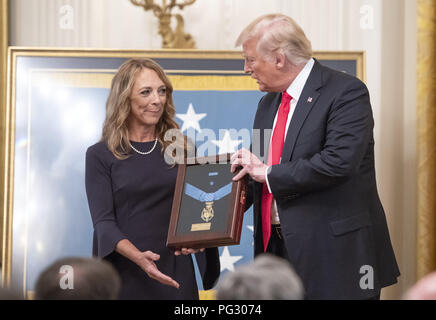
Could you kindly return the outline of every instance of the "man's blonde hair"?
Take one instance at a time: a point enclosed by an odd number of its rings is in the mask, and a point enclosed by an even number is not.
[[[248,25],[241,33],[236,41],[235,45],[239,46],[249,39],[258,37],[257,50],[265,59],[271,59],[276,51],[281,50],[285,55],[288,61],[294,65],[300,65],[306,63],[312,56],[312,47],[304,32],[292,18],[282,14],[268,14],[257,18]]]

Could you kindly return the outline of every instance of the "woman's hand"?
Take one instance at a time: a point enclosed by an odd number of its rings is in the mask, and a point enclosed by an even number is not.
[[[149,277],[163,284],[171,286],[179,289],[179,284],[174,280],[170,277],[160,272],[154,262],[160,259],[159,255],[149,251],[142,252],[135,247],[128,239],[122,239],[117,243],[116,248],[116,252],[117,252],[135,263],[144,271],[146,272]]]
[[[177,256],[181,255],[181,254],[185,255],[194,254],[200,252],[202,252],[206,249],[204,248],[198,249],[186,248],[182,248],[178,250],[175,250],[174,254]]]
[[[141,267],[141,269],[145,271],[149,277],[163,284],[168,285],[174,287],[178,289],[180,285],[174,280],[170,277],[166,275],[159,271],[154,261],[160,260],[160,255],[156,254],[151,251],[146,251],[139,253],[136,259],[136,263]]]

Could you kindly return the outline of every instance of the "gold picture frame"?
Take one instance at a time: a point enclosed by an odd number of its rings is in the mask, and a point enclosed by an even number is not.
[[[23,143],[17,140],[17,118],[24,109],[30,106],[28,98],[22,91],[21,85],[30,79],[37,82],[41,80],[41,72],[49,73],[51,80],[68,79],[68,86],[84,88],[108,89],[112,77],[121,61],[133,57],[148,57],[167,64],[165,68],[177,90],[185,91],[200,90],[206,91],[211,88],[218,90],[257,92],[257,85],[255,81],[243,73],[243,60],[240,51],[165,50],[122,50],[42,48],[9,47],[7,63],[7,104],[5,110],[1,115],[2,130],[1,134],[4,138],[3,155],[0,164],[1,173],[4,177],[0,192],[3,196],[2,201],[2,231],[2,280],[4,286],[10,286],[14,282],[19,282],[25,294],[29,294],[27,275],[29,271],[27,265],[28,243],[23,246],[22,263],[17,261],[19,268],[14,268],[13,259],[18,241],[29,242],[30,233],[23,231],[20,239],[14,241],[14,230],[17,234],[21,231],[19,226],[13,224],[24,220],[23,228],[37,229],[44,225],[44,220],[33,220],[14,214],[14,206],[17,202],[15,198],[18,188],[17,184],[23,182],[15,180],[15,175],[24,168],[17,167],[17,148],[27,148],[23,155],[30,153],[30,142]],[[365,52],[315,52],[314,56],[322,62],[334,62],[352,69],[351,72],[365,82]],[[87,61],[88,65],[79,70],[61,64],[74,60]],[[195,77],[207,77],[207,81],[196,81]],[[23,67],[24,60],[31,63],[32,67]],[[56,63],[47,68],[45,64],[51,64],[54,60]],[[77,252],[64,252],[71,255]],[[30,181],[29,175],[24,175]]]

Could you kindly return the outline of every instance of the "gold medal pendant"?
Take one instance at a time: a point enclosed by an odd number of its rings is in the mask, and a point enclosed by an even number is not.
[[[214,211],[212,206],[213,206],[214,201],[209,201],[205,202],[205,207],[202,211],[201,213],[201,217],[203,221],[207,222],[211,221],[214,216]]]

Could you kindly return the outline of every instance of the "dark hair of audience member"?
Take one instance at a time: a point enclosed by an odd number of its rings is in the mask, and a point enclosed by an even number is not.
[[[59,260],[55,262],[48,267],[40,274],[35,287],[35,300],[112,300],[117,299],[120,290],[121,282],[119,275],[112,265],[103,260],[92,258],[85,258],[73,257]],[[68,280],[72,282],[72,285],[61,285],[67,275],[60,269],[64,266],[71,267],[72,274]]]

